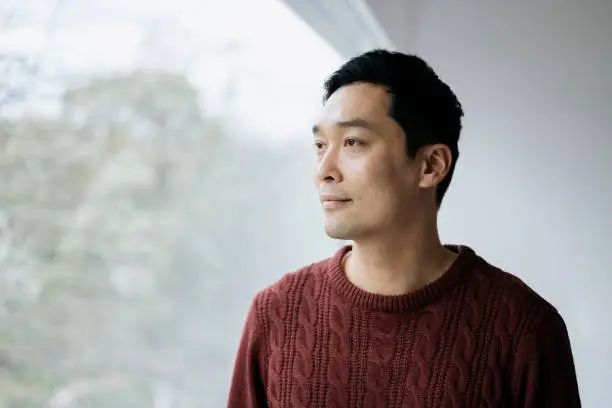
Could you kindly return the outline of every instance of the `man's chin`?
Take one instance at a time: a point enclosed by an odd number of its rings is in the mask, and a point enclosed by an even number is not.
[[[338,234],[327,231],[326,232],[327,236],[330,238],[335,240],[346,241],[351,239],[348,235]]]
[[[326,223],[325,227],[325,231],[328,236],[333,239],[340,240],[350,240],[354,239],[355,233],[354,229],[350,226],[346,225],[333,224],[333,225]]]

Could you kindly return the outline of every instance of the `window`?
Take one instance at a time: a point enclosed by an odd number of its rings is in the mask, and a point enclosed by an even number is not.
[[[255,292],[291,270],[328,255],[338,244],[325,239],[309,174],[314,163],[309,130],[320,101],[323,78],[341,63],[341,57],[279,0],[105,0],[21,0],[0,4],[0,290],[0,407],[217,407],[224,406],[236,349],[247,309]]]

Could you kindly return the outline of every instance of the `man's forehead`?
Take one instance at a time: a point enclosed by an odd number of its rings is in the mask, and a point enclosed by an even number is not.
[[[389,110],[389,97],[384,88],[370,84],[361,83],[343,87],[334,92],[326,102],[322,108],[320,116],[320,122],[337,122],[357,118],[374,121],[380,120],[383,116],[388,116]]]

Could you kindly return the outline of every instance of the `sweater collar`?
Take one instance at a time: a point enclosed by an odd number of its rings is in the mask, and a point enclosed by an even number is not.
[[[338,250],[330,260],[328,271],[332,285],[338,290],[339,294],[353,305],[367,310],[397,313],[402,313],[417,310],[434,302],[452,290],[468,273],[473,260],[477,257],[473,250],[467,246],[455,245],[445,245],[449,249],[458,253],[457,258],[446,272],[436,280],[418,290],[402,295],[381,295],[367,292],[359,288],[350,281],[346,275],[343,266],[343,260],[352,248],[350,244]]]

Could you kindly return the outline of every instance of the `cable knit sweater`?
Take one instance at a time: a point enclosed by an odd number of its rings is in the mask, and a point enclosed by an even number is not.
[[[413,293],[397,296],[376,295],[362,291],[349,281],[342,268],[342,260],[351,247],[347,246],[328,259],[284,276],[281,280],[257,294],[249,311],[235,364],[229,396],[229,408],[290,407],[302,408],[407,407],[491,407],[558,408],[581,407],[567,329],[563,320],[554,307],[540,297],[519,279],[488,264],[468,247],[452,247],[460,253],[452,267],[438,280]]]

